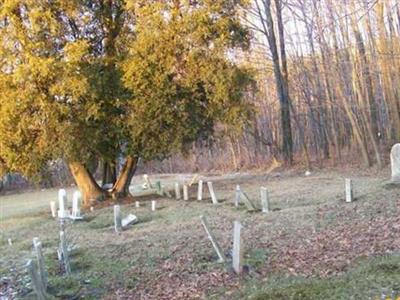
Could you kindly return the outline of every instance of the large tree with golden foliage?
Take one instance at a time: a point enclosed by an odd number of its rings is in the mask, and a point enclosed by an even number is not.
[[[61,158],[67,162],[76,181],[83,194],[86,206],[92,200],[125,196],[139,156],[145,159],[162,158],[176,151],[184,150],[189,143],[212,134],[215,121],[239,125],[248,117],[249,109],[242,99],[252,80],[248,71],[236,65],[228,58],[231,51],[248,46],[248,32],[239,24],[238,13],[243,3],[237,0],[185,0],[155,1],[126,0],[0,0],[0,173],[15,171],[33,177],[50,161]],[[104,167],[105,180],[113,184],[112,189],[104,191],[93,178],[90,165],[100,160]],[[122,154],[125,158],[125,164],[119,174],[115,174],[115,162]]]

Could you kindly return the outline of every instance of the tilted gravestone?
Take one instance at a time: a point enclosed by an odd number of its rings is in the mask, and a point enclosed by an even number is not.
[[[391,160],[391,180],[393,183],[400,184],[400,143],[398,143],[394,145],[391,150],[391,156],[390,154]]]
[[[225,262],[226,259],[221,247],[219,245],[215,237],[210,230],[209,227],[208,223],[205,217],[204,216],[200,216],[201,221],[204,228],[208,236],[208,237],[212,244],[214,249],[216,252],[218,256],[218,261],[222,263]]]
[[[214,205],[217,205],[218,203],[218,201],[216,195],[214,191],[212,182],[210,181],[208,182],[207,183],[208,187],[211,198]]]

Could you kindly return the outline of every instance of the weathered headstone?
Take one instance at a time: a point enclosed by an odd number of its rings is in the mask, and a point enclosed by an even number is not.
[[[94,211],[94,207],[92,205],[90,208],[91,213],[92,212]]]
[[[80,209],[81,201],[81,195],[80,191],[76,191],[73,193],[72,206],[72,213],[70,218],[74,220],[80,220],[84,218],[81,215]]]
[[[10,246],[14,245],[12,243],[12,239],[10,238],[8,238],[8,242],[9,246]]]
[[[55,201],[51,201],[50,204],[50,208],[52,217],[55,218],[57,217],[57,210],[56,203]]]
[[[400,184],[400,143],[397,143],[392,147],[391,152],[390,159],[391,157],[391,180],[393,183]]]
[[[61,264],[62,262],[65,271],[67,275],[70,275],[71,273],[70,263],[69,256],[69,252],[67,243],[64,231],[60,231],[60,244],[59,255],[61,259]]]
[[[198,189],[197,200],[202,200],[203,188],[203,181],[201,180],[199,180],[198,185]]]
[[[345,181],[345,192],[346,202],[348,202],[349,203],[353,201],[353,195],[352,184],[352,180],[346,178]]]
[[[124,229],[130,225],[133,224],[135,224],[138,220],[137,216],[133,215],[134,214],[129,214],[128,216],[122,219],[121,224],[122,228]]]
[[[138,201],[135,202],[135,207],[138,208],[140,207],[140,202]]]
[[[208,182],[207,183],[207,184],[211,198],[214,205],[218,204],[218,201],[214,191],[212,182],[210,181]]]
[[[240,185],[237,185],[235,191],[235,207],[239,207],[240,198],[241,192]]]
[[[154,211],[156,210],[156,202],[157,201],[153,200],[151,202],[151,210]]]
[[[212,244],[217,254],[219,259],[218,261],[222,263],[225,262],[226,259],[224,254],[221,248],[217,242],[214,235],[212,234],[210,230],[206,219],[204,216],[200,216],[201,221],[204,228],[208,236],[208,237]]]
[[[241,238],[241,230],[242,226],[240,222],[235,220],[234,224],[233,241],[233,249],[232,258],[233,268],[236,273],[239,274],[242,272],[242,260],[243,252]]]
[[[179,183],[175,183],[175,196],[177,200],[180,200],[181,198],[180,186]]]
[[[45,288],[42,282],[42,279],[39,273],[37,263],[35,260],[29,260],[27,264],[27,268],[29,275],[30,276],[33,289],[36,294],[38,300],[45,300],[47,297],[46,293]]]
[[[151,189],[152,187],[152,185],[149,178],[147,174],[144,174],[143,177],[144,181],[145,181],[142,187],[145,189]]]
[[[117,233],[122,231],[122,220],[120,206],[118,205],[114,205],[114,224],[115,232],[117,232]]]
[[[184,185],[183,188],[183,196],[185,201],[189,200],[188,186],[186,185]]]
[[[33,246],[36,258],[37,259],[38,271],[41,278],[42,283],[45,290],[47,287],[47,274],[46,272],[44,258],[42,249],[42,245],[38,238],[34,238],[33,241]]]
[[[262,186],[260,190],[261,198],[261,202],[262,212],[264,213],[268,213],[269,211],[269,203],[268,192],[267,188],[263,187]]]
[[[67,209],[66,210],[67,199],[67,195],[65,190],[64,189],[60,189],[58,193],[59,204],[58,217],[59,218],[67,218],[69,217],[69,213]]]

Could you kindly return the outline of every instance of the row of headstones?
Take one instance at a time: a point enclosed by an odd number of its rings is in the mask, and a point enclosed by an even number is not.
[[[218,201],[216,195],[214,191],[213,184],[210,180],[209,182],[208,180],[207,185],[213,204],[218,204]],[[201,201],[202,199],[203,201],[203,180],[198,180],[198,185],[197,200]],[[188,201],[189,199],[189,188],[192,184],[184,184],[183,187],[183,200]],[[179,183],[175,183],[175,196],[177,200],[181,200],[181,188]]]
[[[33,240],[34,259],[30,259],[27,263],[27,270],[31,280],[32,287],[36,295],[38,300],[43,300],[48,298],[47,293],[48,280],[45,265],[44,257],[43,253],[42,244],[36,236]],[[60,231],[60,243],[58,251],[58,258],[61,265],[66,275],[71,275],[71,270],[69,256],[69,252],[67,242],[64,231]]]

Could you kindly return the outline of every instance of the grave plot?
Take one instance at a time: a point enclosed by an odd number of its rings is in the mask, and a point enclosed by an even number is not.
[[[50,200],[42,212],[4,219],[1,224],[2,235],[0,266],[2,283],[0,291],[11,290],[30,296],[37,295],[26,267],[29,259],[36,261],[31,238],[38,237],[44,256],[45,272],[41,273],[38,265],[35,274],[38,279],[42,273],[47,276],[47,294],[68,297],[90,297],[98,299],[115,299],[115,294],[122,299],[246,299],[256,292],[255,283],[264,299],[283,291],[286,298],[290,299],[289,291],[301,291],[305,286],[310,300],[314,287],[334,282],[323,299],[334,299],[337,294],[356,290],[356,300],[388,292],[398,281],[398,273],[394,271],[400,262],[396,254],[400,248],[399,207],[398,191],[383,184],[387,178],[385,174],[377,176],[358,176],[341,173],[315,173],[307,177],[303,173],[298,176],[264,178],[262,174],[244,178],[208,178],[198,176],[198,180],[203,180],[202,200],[198,202],[198,182],[182,181],[173,180],[168,187],[174,197],[137,198],[130,204],[120,204],[114,217],[114,206],[93,208],[95,210],[79,211],[84,220],[75,221],[70,218],[53,218]],[[63,215],[73,215],[73,192],[68,190]],[[352,179],[353,202],[346,203],[346,177]],[[242,191],[257,209],[249,212]],[[64,243],[60,228],[59,219],[66,221]],[[180,198],[174,193],[176,181],[180,188]],[[191,198],[184,200],[184,184]],[[214,205],[211,189],[215,194],[219,205]],[[60,210],[56,191],[53,199]],[[288,275],[295,279],[296,284],[287,281]],[[238,195],[238,209],[235,205],[236,193]],[[376,258],[364,260],[367,256]],[[35,288],[40,295],[41,288]]]

